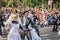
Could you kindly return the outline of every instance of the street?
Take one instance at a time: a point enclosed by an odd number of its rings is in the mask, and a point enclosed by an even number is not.
[[[42,40],[60,40],[60,35],[59,37],[58,32],[52,32],[52,28],[41,28],[40,31],[40,33]],[[59,30],[59,29],[58,28],[58,30]]]
[[[43,40],[60,40],[60,35],[58,35],[58,32],[52,32],[52,27],[46,27],[42,28],[38,28],[40,29],[40,35],[42,39]],[[2,36],[5,38],[0,37],[0,40],[7,40],[6,36],[4,35]],[[59,28],[58,29],[59,31]]]

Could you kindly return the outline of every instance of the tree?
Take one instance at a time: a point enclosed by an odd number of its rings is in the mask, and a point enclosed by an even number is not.
[[[6,5],[6,0],[0,0],[0,8],[3,7],[7,6]]]
[[[23,8],[27,6],[32,7],[36,6],[44,8],[44,7],[48,5],[46,5],[48,1],[49,0],[0,0],[0,7],[6,7],[4,6],[9,7],[14,7],[19,8],[23,7]],[[60,0],[53,0],[54,2],[53,3],[55,6],[56,8],[58,4],[58,8],[60,5]],[[3,6],[3,4],[4,4],[4,5]]]
[[[19,8],[20,6],[21,8],[21,4],[20,0],[16,1],[18,0],[7,0],[7,5],[5,6],[10,7],[8,6],[13,7]]]
[[[55,5],[55,8],[60,8],[60,0],[53,0],[53,4]]]

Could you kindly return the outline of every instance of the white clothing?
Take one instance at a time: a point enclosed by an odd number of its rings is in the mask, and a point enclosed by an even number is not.
[[[60,35],[60,29],[58,32],[58,35]]]
[[[32,40],[41,40],[41,39],[37,34],[35,31],[34,27],[30,32],[32,37]]]
[[[41,39],[36,32],[36,30],[35,29],[31,27],[31,23],[28,27],[30,31],[31,29],[30,33],[31,33],[32,40],[41,40]]]
[[[31,18],[34,16],[31,14],[29,14],[28,17]]]
[[[18,31],[19,27],[19,24],[13,24],[12,22],[11,26],[12,26],[8,35],[8,40],[21,40],[21,37]]]
[[[25,40],[28,40],[27,36],[25,36]]]

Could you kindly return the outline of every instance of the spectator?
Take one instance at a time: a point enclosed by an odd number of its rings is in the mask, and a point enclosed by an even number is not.
[[[1,28],[4,27],[5,27],[3,23],[2,14],[0,14],[0,35],[2,36],[2,29]]]

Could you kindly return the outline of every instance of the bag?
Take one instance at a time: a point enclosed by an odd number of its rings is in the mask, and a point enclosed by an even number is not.
[[[60,29],[58,32],[58,35],[60,35]]]

